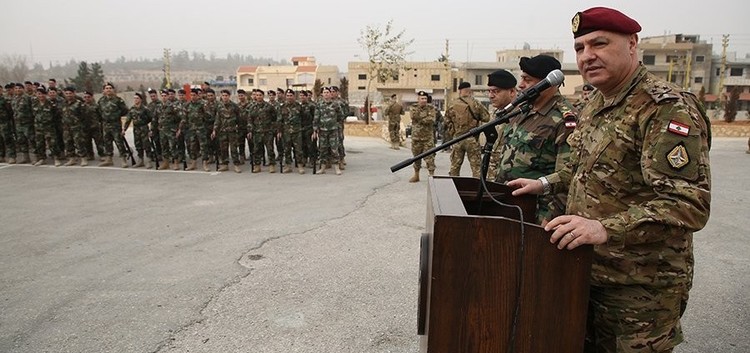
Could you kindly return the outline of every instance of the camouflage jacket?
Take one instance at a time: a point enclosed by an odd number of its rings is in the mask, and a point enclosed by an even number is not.
[[[48,127],[52,127],[54,122],[54,118],[57,113],[57,110],[55,106],[49,99],[43,101],[39,100],[35,100],[33,104],[32,110],[33,110],[35,126],[42,128]]]
[[[214,122],[216,118],[216,115],[220,102],[216,100],[212,101],[205,100],[205,104],[206,118],[206,123],[208,127],[213,127]]]
[[[101,113],[103,122],[108,123],[120,123],[122,117],[128,115],[128,109],[123,99],[115,95],[111,97],[104,96],[99,99],[98,104],[100,108]]]
[[[217,110],[213,127],[213,130],[217,132],[235,132],[238,130],[240,111],[239,105],[231,101],[226,103],[219,102],[217,106]]]
[[[404,110],[402,104],[395,100],[391,100],[384,108],[384,112],[385,118],[389,121],[400,121],[400,117],[404,114]]]
[[[325,101],[327,100],[321,100],[316,107],[313,123],[313,130],[330,131],[339,129],[339,118],[341,114],[340,109],[340,104],[339,104],[333,100]]]
[[[349,112],[349,103],[345,100],[340,97],[333,100],[335,103],[339,105],[339,114],[338,119],[337,119],[340,124],[344,123]]]
[[[4,95],[0,95],[0,124],[5,124],[10,122],[12,118],[12,107],[10,103],[6,98]]]
[[[312,128],[315,112],[315,104],[308,101],[304,103],[300,103],[300,107],[301,123],[303,129],[308,131],[313,129]]]
[[[569,102],[558,93],[545,106],[521,116],[515,117],[500,130],[498,144],[498,160],[496,170],[496,182],[504,183],[517,178],[528,178],[535,179],[554,172],[563,166],[570,155],[570,147],[566,140],[575,128],[577,116],[576,112]],[[566,192],[560,192],[553,195],[547,195],[538,199],[537,221],[548,220],[565,213]]]
[[[702,106],[695,96],[654,76],[642,65],[627,85],[614,97],[607,99],[597,90],[580,115],[577,127],[568,139],[572,149],[571,157],[565,168],[548,178],[555,188],[569,186],[567,213],[601,221],[608,234],[608,243],[596,246],[592,271],[592,285],[643,284],[655,287],[676,286],[691,287],[693,268],[692,233],[703,228],[708,220],[710,208],[710,168],[709,163],[710,123]]]
[[[184,111],[185,111],[183,119],[180,126],[184,126],[187,124],[191,130],[203,129],[207,126],[208,122],[208,115],[205,103],[199,100],[200,101],[192,101],[188,103],[185,107]]]
[[[151,113],[149,109],[143,105],[139,107],[133,105],[129,110],[127,117],[125,122],[124,129],[128,128],[132,121],[134,128],[141,128],[146,126],[152,121]]]
[[[166,103],[163,103],[160,110],[160,115],[158,119],[160,129],[175,130],[184,127],[183,123],[184,117],[184,113],[179,101],[175,100],[167,100]]]
[[[475,99],[471,97],[466,98],[462,97],[455,101],[447,110],[445,116],[445,123],[449,130],[449,134],[452,136],[460,135],[481,124],[490,120],[489,113],[485,107]]]
[[[240,102],[236,103],[239,109],[238,122],[238,129],[244,131],[247,129],[247,108],[251,102],[249,101],[245,101],[244,103]]]
[[[83,103],[77,100],[76,98],[71,101],[64,101],[61,106],[62,123],[67,126],[72,126],[77,127],[82,126],[83,122]]]
[[[278,122],[281,127],[282,133],[291,133],[300,132],[302,128],[301,121],[301,107],[300,103],[296,102],[289,103],[285,102],[280,105],[278,115]]]
[[[33,125],[34,121],[34,117],[32,107],[32,101],[31,97],[25,94],[23,94],[14,96],[12,103],[12,108],[14,113],[14,117],[16,124],[21,125],[23,124],[28,125]]]
[[[158,131],[159,127],[159,119],[161,115],[161,111],[163,103],[158,100],[154,101],[150,101],[147,106],[147,110],[148,109],[152,118],[151,125],[151,130]]]
[[[90,130],[101,130],[101,112],[98,104],[94,103],[89,104],[84,102],[82,105],[82,114],[81,116],[84,127]]]
[[[263,101],[264,102],[254,102],[249,105],[247,109],[247,128],[249,132],[259,133],[274,132],[274,133],[278,130],[277,123],[277,115],[276,110],[271,103]]]
[[[433,141],[434,131],[434,126],[436,119],[436,110],[434,106],[430,104],[428,104],[423,107],[418,104],[414,104],[410,109],[412,124],[412,136],[411,134],[412,141]]]

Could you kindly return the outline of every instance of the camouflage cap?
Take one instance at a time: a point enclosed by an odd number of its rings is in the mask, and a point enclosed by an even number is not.
[[[592,7],[582,12],[578,12],[572,19],[572,30],[574,38],[599,30],[603,30],[626,34],[633,34],[641,31],[641,27],[638,22],[617,10],[605,7]]]

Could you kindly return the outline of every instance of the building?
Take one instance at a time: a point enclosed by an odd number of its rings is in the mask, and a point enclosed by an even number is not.
[[[442,106],[446,96],[451,90],[453,80],[453,69],[448,63],[436,62],[407,62],[399,74],[384,82],[379,82],[376,78],[371,81],[370,62],[348,62],[349,100],[351,105],[358,106],[364,106],[364,102],[368,92],[369,84],[369,94],[372,105],[378,105],[382,103],[382,97],[388,97],[394,94],[398,95],[401,101],[407,104],[417,102],[417,92],[424,91],[432,95],[434,104]]]
[[[706,94],[705,100],[711,108],[718,108],[719,104],[719,98],[723,98],[727,102],[733,89],[739,90],[738,111],[750,111],[750,55],[746,55],[745,58],[737,58],[734,52],[727,53],[726,65],[723,82],[721,78],[722,57],[718,55],[713,57],[711,75],[713,76],[711,89],[709,94]]]
[[[648,68],[650,72],[661,78],[678,85],[697,95],[704,86],[706,91],[710,91],[712,77],[711,73],[712,59],[712,45],[701,40],[699,35],[670,34],[666,35],[640,38],[639,47],[639,57],[642,63]]]
[[[529,43],[524,43],[523,49],[511,49],[496,51],[497,63],[517,64],[519,62],[521,57],[531,57],[539,55],[547,55],[553,57],[562,63],[563,59],[564,51],[560,49],[531,49]]]
[[[289,88],[303,90],[301,89],[312,90],[316,80],[319,79],[324,86],[333,85],[338,85],[340,82],[338,67],[332,66],[318,65],[314,57],[308,56],[306,57],[293,57],[292,60],[293,65],[275,66],[240,66],[237,70],[237,89],[243,89],[247,91],[254,89],[260,89],[266,91],[279,88],[285,89]]]

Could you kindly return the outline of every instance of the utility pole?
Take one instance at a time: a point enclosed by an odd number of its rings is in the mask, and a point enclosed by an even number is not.
[[[725,99],[723,92],[724,90],[724,83],[726,68],[726,63],[727,59],[726,52],[728,47],[729,39],[729,35],[727,34],[722,36],[722,58],[720,72],[718,92],[719,97],[719,101],[721,109],[724,109]]]
[[[443,110],[447,110],[448,96],[450,91],[450,87],[452,80],[450,59],[449,56],[449,40],[446,38],[445,43],[444,63],[446,71],[446,86],[444,89],[444,95]]]
[[[165,76],[166,83],[165,87],[169,89],[170,87],[171,89],[171,62],[170,64],[171,59],[170,50],[169,48],[165,48],[164,51],[164,57],[163,59],[164,63],[164,67],[163,69]]]

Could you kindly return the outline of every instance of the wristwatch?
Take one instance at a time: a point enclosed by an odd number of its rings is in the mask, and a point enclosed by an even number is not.
[[[543,194],[546,195],[550,194],[552,190],[551,185],[548,180],[545,176],[543,176],[538,179],[542,184],[543,188]]]

